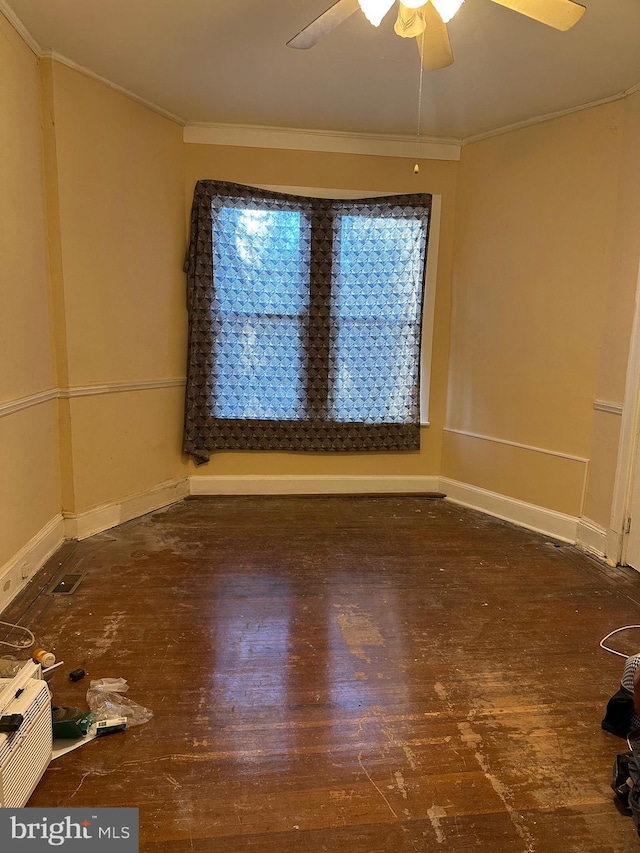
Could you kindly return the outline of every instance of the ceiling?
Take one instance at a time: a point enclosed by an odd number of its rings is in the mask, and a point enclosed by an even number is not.
[[[359,11],[310,51],[288,49],[285,42],[332,4],[327,0],[7,0],[8,4],[43,50],[51,50],[188,121],[298,128],[364,134],[415,135],[417,128],[420,65],[415,40],[403,40],[393,33],[393,11],[376,30]],[[575,28],[563,34],[487,0],[467,0],[448,27],[456,62],[448,68],[423,74],[421,134],[427,137],[465,139],[510,125],[618,95],[640,83],[640,0],[582,0],[588,11]]]

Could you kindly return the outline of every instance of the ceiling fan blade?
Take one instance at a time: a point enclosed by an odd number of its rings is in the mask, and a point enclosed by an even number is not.
[[[584,6],[571,0],[492,0],[496,3],[559,30],[564,31],[568,30],[576,24],[582,17],[586,10]]]
[[[338,0],[322,14],[287,42],[287,46],[296,49],[308,49],[312,47],[322,38],[354,14],[360,8],[357,0]]]
[[[446,67],[452,64],[454,60],[447,28],[438,12],[432,4],[428,3],[421,10],[426,26],[424,32],[416,38],[422,61],[422,69],[427,70],[435,70]]]

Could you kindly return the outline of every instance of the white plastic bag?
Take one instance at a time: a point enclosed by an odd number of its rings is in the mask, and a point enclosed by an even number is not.
[[[89,690],[87,692],[87,703],[94,716],[95,722],[116,717],[127,717],[127,728],[144,724],[153,717],[153,711],[136,703],[123,694],[128,692],[129,686],[126,680],[121,678],[105,678],[91,681]]]

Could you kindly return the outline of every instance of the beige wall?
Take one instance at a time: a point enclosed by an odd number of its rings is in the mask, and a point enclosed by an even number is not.
[[[0,404],[0,569],[47,524],[59,514],[59,467],[57,447],[56,400],[28,406],[6,414],[1,404],[20,400],[54,388],[45,231],[40,122],[40,90],[37,59],[1,14],[0,16],[0,214]]]
[[[603,321],[604,328],[600,356],[597,386],[597,398],[602,401],[619,405],[624,402],[626,369],[640,262],[640,91],[622,101],[621,154],[611,271]],[[620,415],[596,410],[591,443],[591,463],[585,515],[606,528],[609,526],[621,423]]]
[[[378,476],[437,475],[439,471],[446,396],[450,321],[450,298],[457,162],[425,161],[418,176],[413,173],[414,160],[384,157],[187,144],[185,148],[186,176],[186,203],[189,210],[196,180],[207,179],[228,180],[244,184],[384,192],[428,192],[442,196],[441,236],[437,280],[429,426],[422,429],[421,452],[368,454],[337,453],[215,452],[209,464],[197,467],[190,465],[191,475],[363,475]]]
[[[443,471],[444,475],[574,516],[581,515],[593,427],[593,404],[597,394],[600,354],[617,231],[619,171],[625,105],[620,100],[463,147],[457,204],[453,323],[448,412]]]
[[[185,476],[180,447],[183,389],[172,386],[133,390],[130,386],[184,378],[186,327],[183,264],[186,241],[181,127],[118,92],[59,63],[44,60],[43,72],[48,120],[48,150],[56,149],[47,173],[53,254],[58,262],[51,265],[57,295],[55,320],[62,356],[61,385],[70,387],[70,399],[62,401],[62,453],[65,460],[64,511],[73,515],[147,490],[161,483]]]

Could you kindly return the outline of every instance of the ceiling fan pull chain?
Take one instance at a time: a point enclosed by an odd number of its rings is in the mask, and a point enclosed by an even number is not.
[[[417,131],[416,136],[416,162],[414,166],[414,174],[419,174],[419,150],[421,131],[421,120],[422,98],[423,72],[422,64],[421,66],[420,64],[419,71],[418,109]],[[424,32],[421,37],[424,44]]]

